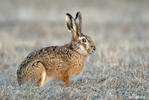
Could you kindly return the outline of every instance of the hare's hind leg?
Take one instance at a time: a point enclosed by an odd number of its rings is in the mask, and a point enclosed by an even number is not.
[[[36,85],[39,87],[42,87],[44,85],[46,78],[46,71],[42,71],[40,77],[41,78],[37,81]]]
[[[47,75],[46,70],[44,66],[41,62],[37,62],[36,65],[37,70],[36,70],[39,78],[38,79],[35,83],[36,86],[41,87],[43,86],[46,80]],[[35,75],[35,77],[36,77],[36,76]]]

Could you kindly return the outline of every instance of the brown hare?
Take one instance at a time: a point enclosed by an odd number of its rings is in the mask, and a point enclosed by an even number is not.
[[[66,13],[66,24],[68,29],[72,34],[72,38],[71,42],[62,46],[55,46],[45,47],[38,50],[36,50],[30,53],[21,63],[17,71],[17,76],[18,84],[20,85],[30,80],[31,81],[37,86],[40,87],[47,83],[50,78],[56,78],[64,82],[65,86],[67,87],[72,85],[69,79],[69,78],[77,75],[81,72],[85,65],[86,57],[87,55],[92,53],[96,49],[94,44],[90,37],[86,35],[84,35],[81,31],[82,17],[80,12],[77,12],[76,17],[74,18],[68,13]]]

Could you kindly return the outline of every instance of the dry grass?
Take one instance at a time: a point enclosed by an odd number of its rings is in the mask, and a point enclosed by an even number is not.
[[[73,100],[80,99],[92,100],[107,99],[144,99],[149,99],[149,36],[148,32],[149,32],[148,14],[146,8],[148,8],[147,3],[148,2],[136,0],[136,2],[131,1],[119,2],[112,0],[112,2],[104,1],[97,1],[91,4],[87,1],[84,3],[80,1],[73,3],[72,8],[67,9],[65,2],[59,2],[63,4],[56,8],[57,3],[56,2],[48,1],[44,0],[41,5],[43,6],[38,6],[41,2],[38,0],[36,2],[32,0],[32,3],[17,2],[16,5],[25,5],[21,8],[22,7],[15,8],[15,4],[7,2],[0,1],[2,3],[9,6],[15,10],[4,12],[10,14],[10,17],[3,13],[0,20],[4,24],[0,24],[0,92],[0,99],[29,100],[41,100],[46,99],[50,100],[73,99]],[[75,79],[71,80],[73,84],[73,88],[66,88],[63,83],[57,80],[53,81],[42,88],[37,88],[27,83],[21,87],[18,86],[16,79],[16,72],[18,64],[22,61],[25,56],[31,51],[38,48],[51,45],[61,45],[65,43],[70,41],[70,34],[65,30],[64,25],[64,15],[66,11],[76,11],[75,7],[77,5],[79,10],[81,10],[84,14],[83,24],[83,28],[84,32],[91,36],[95,42],[97,49],[96,53],[89,56],[86,67],[82,74]],[[29,8],[32,15],[27,16],[23,15],[19,16],[18,12],[16,10],[21,9],[21,14]],[[4,6],[1,5],[1,11],[5,11]],[[35,15],[40,13],[44,14],[36,17]],[[51,15],[46,13],[50,10]],[[13,12],[18,15],[12,16]],[[4,17],[8,18],[8,20],[3,20]],[[134,6],[130,8],[132,2]],[[20,20],[15,19],[20,17]],[[88,14],[89,11],[92,14]],[[51,2],[54,4],[52,6]],[[48,5],[51,5],[49,8]],[[43,16],[48,15],[45,17]],[[55,18],[53,17],[58,16]]]

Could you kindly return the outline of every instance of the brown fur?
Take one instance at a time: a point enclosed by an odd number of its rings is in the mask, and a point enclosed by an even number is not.
[[[76,28],[80,30],[81,30],[81,27],[79,23],[79,26],[77,26],[77,24],[74,20],[74,19],[69,13],[69,18],[70,18],[68,22],[66,21],[68,28],[68,29],[72,31],[72,39],[71,43],[67,44],[66,44],[63,46],[53,46],[42,48],[38,50],[36,50],[30,53],[19,66],[18,70],[17,71],[17,77],[19,85],[23,84],[27,81],[30,80],[34,82],[36,86],[42,87],[41,86],[49,80],[47,79],[54,77],[64,82],[65,86],[71,86],[71,83],[69,79],[70,77],[78,75],[82,70],[85,65],[86,57],[88,55],[82,53],[85,49],[81,50],[80,46],[83,45],[85,46],[82,46],[86,48],[86,47],[83,43],[81,44],[80,40],[78,40],[78,37],[84,35],[81,33],[74,33],[77,32],[72,29],[73,28],[74,28],[71,23],[72,19],[73,21],[73,25],[76,25],[75,27],[78,27],[80,26],[80,28]],[[87,51],[89,54],[95,47],[92,42],[91,40],[88,44],[92,44],[89,53],[87,48],[86,50],[84,51]],[[79,20],[81,20],[81,17],[80,12],[76,14],[79,14]],[[85,36],[83,36],[87,38],[89,37]],[[79,21],[80,22],[81,24],[81,21]]]
[[[27,56],[25,60],[21,63],[20,68],[19,68],[17,73],[18,75],[18,80],[19,84],[25,83],[24,82],[24,80],[28,79],[31,76],[36,72],[37,74],[39,69],[40,73],[45,70],[44,69],[44,68],[46,69],[47,77],[55,77],[61,80],[65,83],[65,85],[69,83],[70,86],[69,77],[70,77],[74,76],[80,73],[83,68],[85,64],[85,56],[80,54],[77,52],[70,49],[70,47],[66,47],[64,46],[60,47],[56,46],[52,46],[54,47],[49,47],[43,48],[39,50],[34,51]],[[38,65],[39,62],[43,64],[42,65]],[[30,76],[29,74],[30,71]],[[39,86],[41,85],[36,85]],[[32,67],[32,71],[31,69]],[[21,74],[20,72],[21,70]],[[37,77],[36,75],[35,77]],[[40,77],[39,75],[38,77]],[[23,81],[21,81],[22,79]]]

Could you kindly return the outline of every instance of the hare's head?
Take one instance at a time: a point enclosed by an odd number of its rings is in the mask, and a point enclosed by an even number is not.
[[[94,51],[95,51],[96,48],[92,40],[89,36],[85,35],[81,32],[82,26],[81,28],[82,21],[82,17],[80,12],[77,12],[76,17],[74,18],[68,13],[66,13],[66,24],[68,29],[72,34],[72,39],[71,44],[73,49],[80,53],[84,55],[90,54]]]

